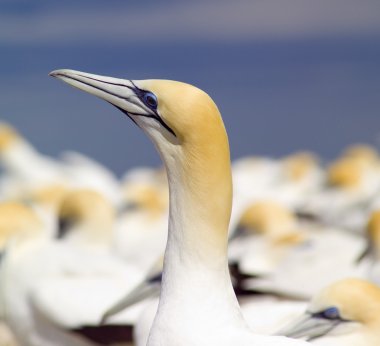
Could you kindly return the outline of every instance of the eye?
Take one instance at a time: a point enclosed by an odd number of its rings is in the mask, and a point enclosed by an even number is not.
[[[157,109],[158,103],[158,101],[156,95],[150,92],[146,92],[143,96],[143,100],[146,105],[152,109]]]
[[[338,308],[334,307],[330,307],[318,313],[313,314],[314,317],[328,319],[330,320],[341,319],[340,314]]]

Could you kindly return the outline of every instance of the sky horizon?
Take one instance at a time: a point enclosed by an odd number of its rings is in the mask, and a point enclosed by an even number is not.
[[[323,0],[311,3],[298,0],[286,0],[280,9],[278,1],[212,0],[192,2],[161,0],[151,5],[119,0],[68,1],[64,3],[20,0],[3,0],[0,5],[0,51],[2,63],[0,69],[0,119],[14,125],[43,153],[55,156],[66,150],[79,151],[101,162],[120,175],[129,168],[140,165],[159,165],[160,161],[148,139],[121,113],[104,102],[49,77],[48,73],[53,69],[70,68],[87,72],[131,79],[160,78],[179,80],[194,84],[208,92],[220,108],[229,135],[232,159],[247,155],[271,155],[277,157],[299,150],[311,150],[326,158],[334,157],[349,143],[364,142],[379,146],[380,109],[380,3],[373,0],[354,1],[350,0]]]

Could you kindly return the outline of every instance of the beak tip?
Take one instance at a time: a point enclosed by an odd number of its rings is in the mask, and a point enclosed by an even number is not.
[[[51,71],[48,75],[52,77],[57,77],[59,75],[59,71],[61,70],[53,70],[55,71]]]
[[[59,77],[63,77],[71,70],[63,69],[59,69],[51,71],[48,75],[52,77],[59,78]]]

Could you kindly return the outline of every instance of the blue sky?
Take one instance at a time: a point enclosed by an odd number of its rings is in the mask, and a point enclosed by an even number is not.
[[[335,155],[347,144],[358,141],[379,144],[380,122],[380,2],[376,0],[280,0],[213,0],[136,2],[123,0],[59,1],[1,0],[0,8],[0,118],[12,123],[44,153],[55,155],[64,150],[78,150],[95,158],[120,173],[132,166],[158,164],[159,160],[151,144],[138,129],[119,112],[104,102],[48,77],[48,71],[59,68],[71,68],[94,73],[134,79],[155,78],[175,79],[195,84],[208,92],[216,101],[222,113],[230,138],[232,158],[253,154],[284,155],[298,149],[310,149],[327,158]]]

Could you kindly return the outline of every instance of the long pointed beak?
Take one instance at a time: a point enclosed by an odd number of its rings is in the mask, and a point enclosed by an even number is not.
[[[367,245],[361,254],[360,254],[356,260],[356,264],[359,264],[366,259],[369,259],[372,265],[373,264],[374,264],[376,260],[375,248],[374,244],[370,241],[368,241]]]
[[[146,107],[139,99],[136,93],[137,90],[139,90],[131,80],[102,76],[78,71],[65,69],[52,71],[49,75],[57,78],[79,89],[87,92],[107,101],[122,110],[129,113],[140,113],[146,111]]]
[[[326,334],[336,327],[340,322],[340,320],[331,320],[320,318],[316,318],[306,312],[304,315],[292,322],[287,326],[286,325],[283,329],[276,333],[276,335],[281,335],[293,338],[304,338],[308,340],[308,341],[322,336]]]

